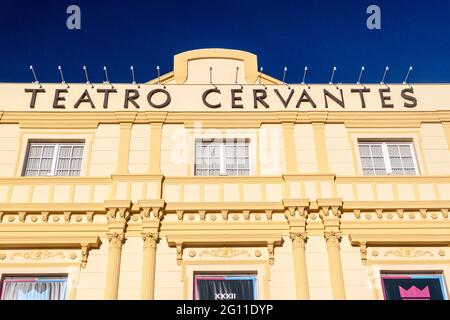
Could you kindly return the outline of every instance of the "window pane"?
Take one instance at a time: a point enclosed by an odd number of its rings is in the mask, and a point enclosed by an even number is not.
[[[32,158],[40,158],[42,155],[42,151],[43,147],[41,146],[32,146],[34,145],[30,146],[29,157]]]
[[[411,156],[411,149],[410,145],[400,145],[400,154],[403,156]]]
[[[417,173],[411,151],[412,145],[410,144],[388,144],[389,159],[392,167],[392,174],[395,175],[413,174],[417,174]]]
[[[371,156],[369,148],[369,145],[359,145],[359,148],[361,157],[369,157]]]
[[[385,161],[383,157],[382,147],[381,144],[377,143],[370,144],[370,143],[359,144],[361,165],[362,167],[363,175],[386,175]]]
[[[57,162],[56,172],[55,175],[58,176],[73,176],[81,173],[82,158],[83,148],[85,147],[78,145],[64,144],[60,145]]]
[[[227,175],[241,175],[239,174],[248,175],[249,173],[249,160],[248,156],[249,152],[249,147],[247,141],[237,141],[233,140],[221,141],[218,140],[214,141],[197,141],[195,146],[196,150],[195,171],[195,175],[220,175],[221,163],[225,168]],[[222,144],[223,146],[223,155],[220,154]],[[241,171],[237,169],[243,169]]]
[[[381,145],[377,145],[379,144],[375,145],[372,145],[371,148],[371,152],[373,157],[383,157],[382,149]]]
[[[396,157],[400,155],[398,147],[398,145],[388,145],[388,152],[390,156]]]

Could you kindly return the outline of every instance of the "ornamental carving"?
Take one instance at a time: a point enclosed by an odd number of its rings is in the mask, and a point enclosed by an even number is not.
[[[147,248],[156,248],[159,238],[157,233],[143,233],[142,235],[144,242],[144,247]]]
[[[249,251],[244,249],[228,248],[217,248],[219,249],[203,250],[200,252],[199,256],[207,255],[215,257],[226,258],[232,258],[234,257],[243,255],[244,256],[250,257],[250,253]]]
[[[130,215],[130,211],[128,207],[122,207],[118,208],[112,207],[114,208],[108,208],[107,213],[106,215],[109,223],[114,222],[123,222],[127,221]]]
[[[66,258],[63,251],[53,252],[46,250],[31,250],[29,251],[23,251],[15,252],[11,254],[10,259],[12,260],[16,257],[21,257],[28,260],[33,260],[37,261],[49,259],[57,257],[59,257],[62,259]]]
[[[329,231],[331,232],[324,232],[324,236],[326,240],[328,246],[334,246],[339,247],[339,243],[341,240],[342,236],[340,230],[339,232],[333,231]]]
[[[111,247],[121,248],[124,240],[124,234],[120,233],[121,234],[114,232],[116,233],[109,233],[107,234],[107,238],[110,244],[110,248]]]
[[[305,242],[306,242],[308,237],[306,232],[291,232],[290,235],[291,240],[292,240],[294,248],[299,246],[304,248],[305,246]]]
[[[390,250],[385,252],[384,256],[392,256],[408,258],[412,258],[424,256],[426,255],[432,257],[433,253],[430,251],[426,250],[422,250],[415,248],[399,248],[395,250]]]
[[[342,213],[340,209],[340,206],[321,206],[319,210],[319,217],[320,215],[321,219],[332,218],[340,218]]]

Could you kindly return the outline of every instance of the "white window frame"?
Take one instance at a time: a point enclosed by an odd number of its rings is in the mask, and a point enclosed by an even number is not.
[[[195,152],[194,159],[194,176],[201,176],[196,174],[196,168],[195,166],[197,162],[197,143],[215,142],[219,143],[219,176],[237,176],[235,177],[242,176],[244,175],[228,175],[226,170],[225,157],[225,148],[226,142],[232,140],[236,142],[243,141],[247,144],[248,148],[249,174],[244,176],[252,176],[252,155],[251,140],[248,138],[233,138],[229,139],[225,138],[197,138],[194,142],[194,148]]]
[[[29,154],[31,146],[38,146],[42,147],[47,146],[55,146],[52,159],[51,172],[45,176],[50,177],[56,176],[56,168],[58,157],[59,151],[61,146],[83,146],[83,150],[82,161],[80,165],[80,177],[82,174],[84,158],[85,144],[84,142],[34,142],[32,141],[28,143],[28,147],[25,158],[24,165],[22,173],[22,176],[27,177],[31,177],[26,175],[27,168],[28,164]],[[69,177],[67,176],[57,176],[60,177]],[[39,177],[38,175],[34,177]],[[70,169],[67,170],[70,171]]]
[[[383,159],[385,166],[387,175],[398,176],[416,176],[420,175],[420,171],[416,157],[414,144],[413,141],[394,141],[396,140],[388,141],[389,140],[383,141],[367,141],[361,140],[363,141],[358,141],[358,147],[359,159],[361,168],[361,172],[364,176],[364,168],[362,164],[361,158],[361,154],[359,150],[359,145],[371,145],[376,144],[381,145],[382,155],[383,153]],[[411,153],[414,165],[415,173],[414,175],[392,175],[392,168],[389,155],[388,148],[388,144],[403,145],[408,145]],[[376,174],[371,176],[377,176]]]

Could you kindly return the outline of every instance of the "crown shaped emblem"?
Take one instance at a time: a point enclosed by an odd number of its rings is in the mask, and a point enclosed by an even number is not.
[[[430,296],[429,287],[427,286],[423,289],[421,290],[415,286],[413,286],[407,290],[399,286],[400,294],[400,295],[402,299],[415,300],[429,300]]]

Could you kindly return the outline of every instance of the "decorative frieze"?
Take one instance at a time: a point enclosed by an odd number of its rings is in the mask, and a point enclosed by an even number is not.
[[[430,251],[416,248],[402,247],[393,250],[389,250],[384,253],[384,256],[392,256],[406,258],[415,258],[425,256],[433,257],[434,254]]]
[[[224,258],[228,259],[233,258],[239,256],[243,256],[250,257],[251,255],[249,251],[245,249],[231,248],[219,248],[215,249],[206,249],[201,251],[199,255],[199,257],[205,256],[211,256],[217,258]]]

